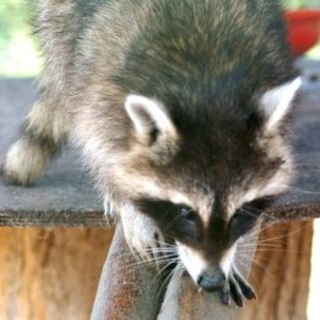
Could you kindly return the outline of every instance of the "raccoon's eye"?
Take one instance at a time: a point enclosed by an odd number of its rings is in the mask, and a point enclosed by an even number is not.
[[[179,216],[183,217],[186,220],[190,222],[196,222],[196,214],[194,210],[189,207],[185,206],[179,206],[177,207],[179,215]]]
[[[232,243],[238,239],[238,238],[246,233],[253,228],[259,216],[255,214],[248,211],[243,208],[239,208],[236,212],[231,220],[229,224],[229,241]]]
[[[140,209],[140,211],[150,216],[156,220],[162,222],[169,219],[174,222],[180,221],[182,219],[189,222],[196,222],[197,216],[193,209],[185,205],[179,204],[175,204],[169,201],[160,200],[154,199],[141,199],[135,201],[136,206]]]
[[[270,196],[269,197],[259,198],[247,203],[243,204],[241,208],[238,209],[231,220],[229,224],[229,242],[233,242],[246,233],[252,229],[255,225],[258,219],[263,212],[271,203],[275,198]]]
[[[184,243],[188,243],[197,240],[199,236],[199,219],[195,211],[189,207],[181,204],[177,204],[159,199],[146,198],[148,199],[138,199],[134,201],[135,205],[140,211],[141,213],[145,214],[154,219],[154,220],[166,236]]]

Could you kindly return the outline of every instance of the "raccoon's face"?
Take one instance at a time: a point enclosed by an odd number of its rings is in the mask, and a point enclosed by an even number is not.
[[[283,128],[283,123],[295,94],[300,84],[300,78],[268,91],[260,96],[255,106],[248,111],[239,113],[216,108],[211,120],[206,112],[197,111],[193,114],[186,110],[178,116],[165,104],[153,99],[135,95],[128,96],[126,102],[126,110],[132,125],[131,148],[125,160],[120,164],[116,173],[119,185],[138,211],[151,217],[158,225],[165,236],[176,243],[179,256],[195,283],[207,290],[216,290],[224,285],[232,267],[239,240],[256,225],[261,214],[272,198],[286,190],[292,175],[292,163]]]

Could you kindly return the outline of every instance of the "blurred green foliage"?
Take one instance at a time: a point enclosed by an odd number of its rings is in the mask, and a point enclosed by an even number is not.
[[[34,40],[32,37],[32,29],[29,21],[31,16],[30,7],[30,0],[0,0],[0,76],[33,76],[39,72],[40,66],[38,55],[38,51]]]
[[[283,0],[284,5],[291,8],[302,8],[319,7],[320,5],[319,0]]]
[[[41,63],[39,57],[39,52],[35,40],[32,36],[32,29],[30,24],[28,23],[31,17],[32,10],[31,7],[32,2],[38,0],[0,0],[0,76],[35,76],[39,72]],[[320,5],[320,0],[282,0],[287,7],[292,8],[315,7]],[[314,56],[320,56],[320,48],[312,50]],[[175,2],[180,0],[171,0]]]

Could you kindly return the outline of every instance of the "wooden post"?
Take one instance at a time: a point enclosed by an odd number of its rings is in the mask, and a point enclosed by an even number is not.
[[[162,278],[154,268],[140,265],[131,254],[124,238],[121,224],[117,224],[115,235],[106,261],[102,272],[96,298],[90,320],[155,320],[158,313],[160,302],[163,296],[161,292],[162,286]]]

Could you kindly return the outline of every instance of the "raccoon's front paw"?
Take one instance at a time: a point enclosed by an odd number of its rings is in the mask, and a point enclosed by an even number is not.
[[[167,245],[163,236],[160,230],[152,219],[138,212],[130,210],[125,210],[127,211],[121,212],[121,216],[123,227],[125,237],[128,245],[133,253],[138,256],[141,260],[148,262],[153,262],[158,265],[163,261],[164,257],[168,251]]]
[[[232,298],[236,304],[240,307],[242,307],[244,298],[249,300],[256,299],[257,297],[253,289],[249,283],[245,280],[236,268],[233,268],[230,273],[228,283],[225,287],[221,289],[220,294],[221,302],[224,304],[230,304]]]

